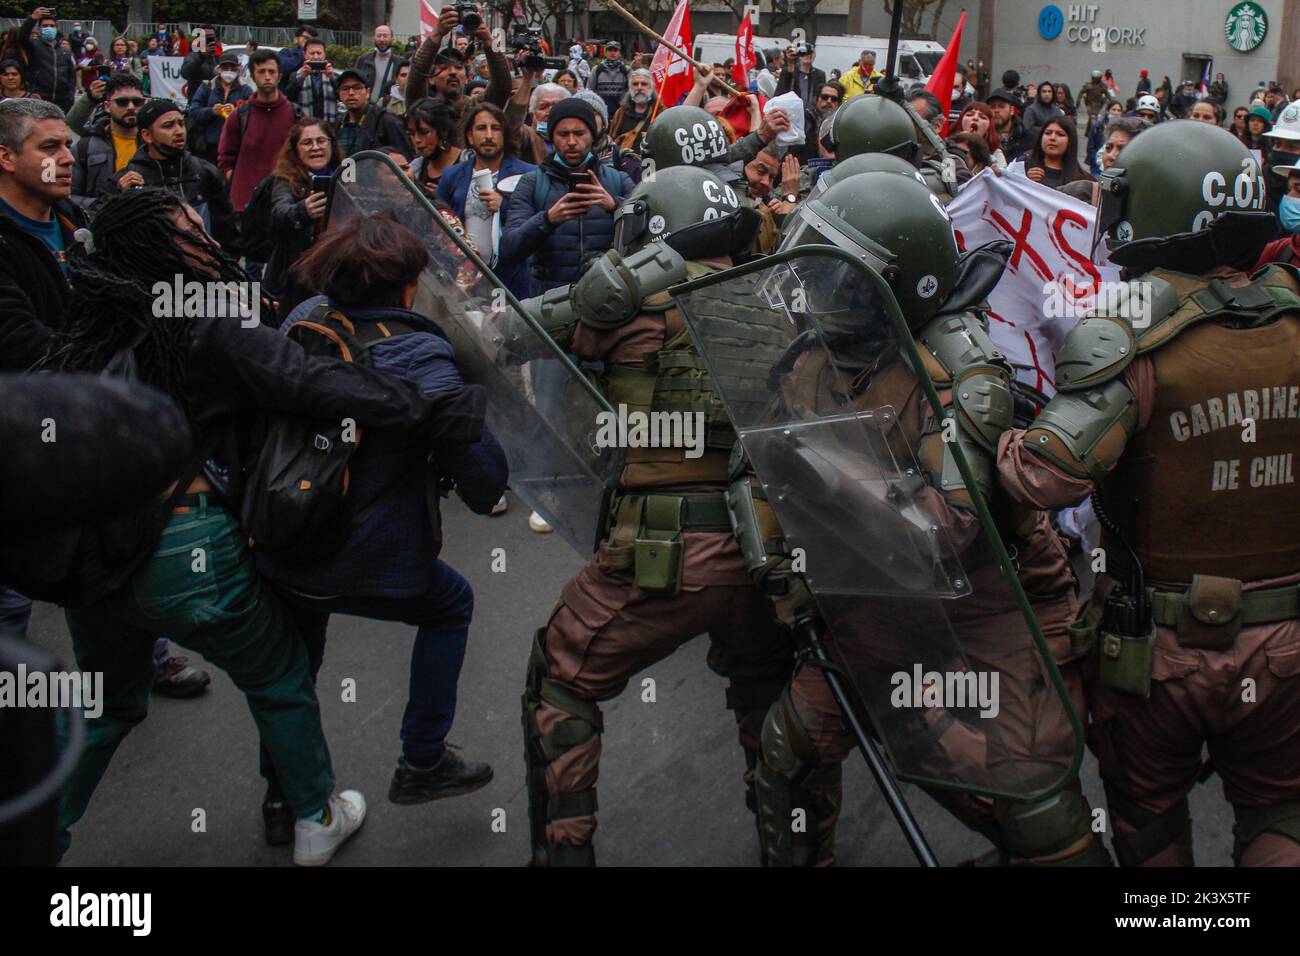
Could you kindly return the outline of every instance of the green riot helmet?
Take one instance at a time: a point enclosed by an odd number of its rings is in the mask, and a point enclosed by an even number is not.
[[[656,171],[684,165],[701,166],[722,162],[729,148],[727,135],[718,120],[700,107],[682,105],[663,110],[650,126],[646,139],[646,151],[652,157]]]
[[[918,166],[923,150],[917,139],[916,128],[906,109],[889,99],[873,94],[863,94],[849,99],[836,112],[832,128],[832,135],[837,159],[841,160],[865,153],[887,153],[901,157]]]
[[[818,198],[810,198],[794,210],[779,251],[810,244],[833,245],[851,252],[874,269],[888,282],[911,330],[918,330],[938,311],[956,285],[959,274],[959,254],[949,218],[935,195],[917,179],[888,172],[865,172],[840,180]],[[845,282],[862,283],[859,277],[846,276]],[[837,285],[833,279],[823,279],[829,288]]]
[[[692,166],[678,166],[659,170],[651,177],[644,180],[621,203],[615,213],[614,230],[614,250],[624,257],[652,241],[663,241],[687,260],[736,254],[749,248],[760,222],[758,212],[742,201],[734,189],[709,171]]]
[[[1161,266],[1198,276],[1220,265],[1243,267],[1254,263],[1275,229],[1272,215],[1265,211],[1265,186],[1260,167],[1250,150],[1227,130],[1196,121],[1180,120],[1159,124],[1141,133],[1122,149],[1115,166],[1101,173],[1096,240],[1107,238],[1111,259],[1135,276]]]
[[[822,173],[808,198],[817,198],[835,184],[851,176],[867,172],[889,172],[903,174],[924,184],[925,180],[916,167],[903,158],[886,153],[862,153],[843,160],[838,160],[832,168]]]

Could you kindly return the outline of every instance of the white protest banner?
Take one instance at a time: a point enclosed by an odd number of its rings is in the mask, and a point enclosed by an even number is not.
[[[1016,368],[1019,379],[1051,396],[1054,392],[1055,353],[1070,329],[1092,308],[1112,307],[1128,290],[1119,280],[1119,269],[1104,258],[1104,249],[1098,248],[1099,262],[1089,258],[1096,208],[1022,176],[996,175],[986,170],[969,181],[947,208],[960,249],[968,250],[996,240],[1009,240],[1016,244],[1006,270],[988,298],[990,337]]]
[[[151,96],[169,98],[183,105],[187,102],[184,90],[186,83],[180,72],[184,57],[151,56],[146,61],[149,72]]]

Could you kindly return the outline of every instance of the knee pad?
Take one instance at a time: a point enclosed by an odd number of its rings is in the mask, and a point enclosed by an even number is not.
[[[1111,866],[1112,862],[1102,840],[1092,831],[1090,808],[1083,795],[1069,788],[1044,800],[1029,802],[1012,801],[998,802],[996,815],[1004,849],[1011,855],[1011,865],[1038,866]]]
[[[1240,865],[1242,855],[1249,844],[1266,832],[1280,835],[1300,845],[1300,801],[1288,801],[1257,807],[1248,807],[1234,804],[1234,864]]]
[[[598,809],[595,787],[575,792],[550,793],[546,784],[546,767],[559,756],[603,732],[603,720],[595,702],[582,699],[551,679],[543,645],[545,629],[536,632],[528,666],[522,704],[522,720],[525,739],[526,784],[529,798],[529,815],[536,863],[540,854],[547,854],[546,825],[555,820],[592,815]],[[567,715],[543,736],[536,714],[543,702]]]
[[[1107,800],[1112,818],[1113,843],[1120,866],[1138,866],[1175,843],[1190,848],[1192,844],[1192,831],[1189,807],[1186,796],[1160,815],[1140,808],[1134,801],[1120,793],[1112,786],[1106,785]],[[1132,834],[1122,834],[1113,825],[1114,819],[1119,819],[1137,830]]]
[[[760,842],[765,862],[772,866],[809,866],[830,861],[834,854],[834,828],[840,808],[842,768],[839,763],[818,767],[819,755],[795,711],[788,689],[770,707],[762,729],[760,759],[756,774]]]

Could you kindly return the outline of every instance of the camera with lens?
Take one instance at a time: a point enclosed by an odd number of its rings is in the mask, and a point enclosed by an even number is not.
[[[456,4],[455,9],[461,26],[465,34],[471,34],[479,28],[483,22],[478,4],[461,2]]]
[[[519,49],[524,54],[522,62],[524,69],[530,72],[542,72],[546,67],[546,62],[542,46],[536,39],[531,39],[520,45]]]

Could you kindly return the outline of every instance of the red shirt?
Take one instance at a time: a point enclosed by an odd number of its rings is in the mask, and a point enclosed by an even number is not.
[[[1262,268],[1269,263],[1278,262],[1294,265],[1300,267],[1300,234],[1293,234],[1288,237],[1281,238],[1270,243],[1264,249],[1259,260],[1251,270],[1252,273]],[[1288,248],[1291,255],[1287,256]]]

